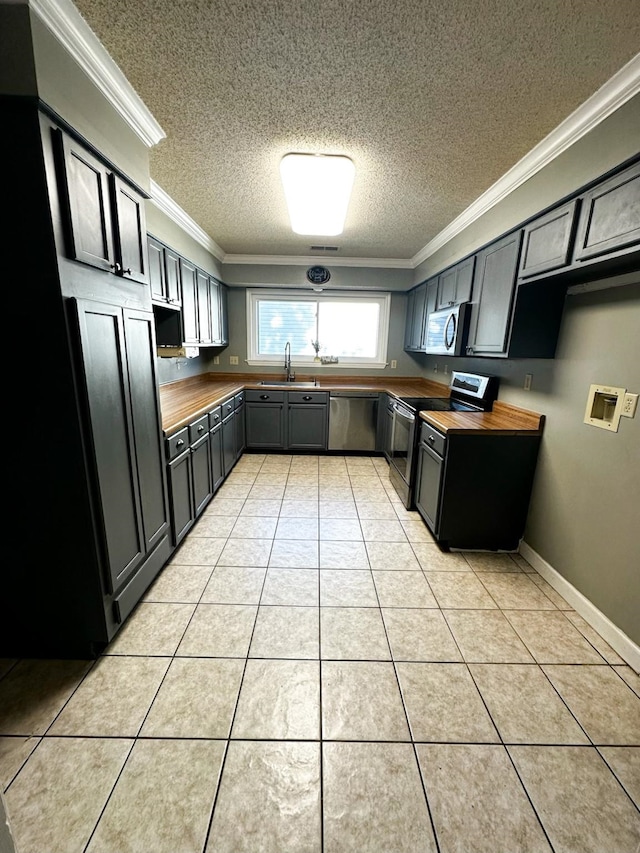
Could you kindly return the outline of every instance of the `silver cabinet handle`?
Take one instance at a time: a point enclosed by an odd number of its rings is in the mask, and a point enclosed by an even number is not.
[[[263,400],[267,400],[269,399],[269,395],[267,394],[262,394],[261,396],[260,394],[260,399]]]
[[[184,444],[184,440],[181,439],[176,442],[176,447],[180,447]]]
[[[310,395],[307,395],[303,396],[303,398],[304,401],[308,401],[312,400],[312,397]]]

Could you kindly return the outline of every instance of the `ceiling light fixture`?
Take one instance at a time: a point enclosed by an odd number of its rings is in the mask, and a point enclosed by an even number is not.
[[[323,155],[290,153],[283,157],[280,166],[281,177],[293,232],[303,235],[334,236],[342,234],[355,173],[355,166],[350,158],[340,155]]]

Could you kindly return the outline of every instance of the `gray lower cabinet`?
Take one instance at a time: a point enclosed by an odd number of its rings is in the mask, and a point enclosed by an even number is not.
[[[287,448],[298,450],[326,450],[328,445],[328,392],[288,392],[288,415]]]
[[[235,456],[237,460],[245,449],[246,443],[245,405],[244,396],[244,391],[235,396],[234,401],[235,446]]]
[[[191,461],[193,481],[194,503],[194,515],[196,519],[203,511],[213,494],[211,479],[212,475],[211,450],[208,428],[204,436],[191,446]]]
[[[286,424],[285,391],[269,391],[247,390],[245,394],[245,411],[246,445],[247,449],[260,449],[281,450],[286,448]]]
[[[221,423],[210,430],[211,456],[211,464],[212,490],[214,494],[222,484],[224,480],[222,437],[222,425]]]
[[[328,445],[328,392],[266,391],[251,389],[245,392],[246,398],[245,407],[246,447],[250,449],[279,450],[326,450]]]
[[[171,514],[172,541],[174,546],[180,543],[192,525],[195,517],[193,483],[191,472],[191,452],[187,444],[186,450],[167,463]]]
[[[237,458],[236,451],[236,439],[235,432],[236,428],[235,419],[235,415],[233,410],[222,420],[222,449],[223,473],[225,478],[230,472],[235,464]]]

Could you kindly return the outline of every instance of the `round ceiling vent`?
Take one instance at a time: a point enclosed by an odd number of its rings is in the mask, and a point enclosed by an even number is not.
[[[322,266],[313,266],[308,269],[306,273],[307,279],[313,284],[324,284],[330,280],[330,274],[329,270]]]

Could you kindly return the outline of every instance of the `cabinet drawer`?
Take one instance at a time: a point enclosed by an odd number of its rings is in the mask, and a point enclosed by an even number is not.
[[[229,399],[224,401],[221,406],[222,414],[223,419],[225,419],[233,413],[234,409],[234,398]]]
[[[440,433],[430,425],[425,422],[423,422],[421,427],[420,438],[426,445],[432,448],[435,452],[444,457],[445,453],[447,440],[445,436]]]
[[[239,394],[235,395],[234,400],[234,405],[236,409],[240,407],[244,402],[245,398],[245,392],[240,392]]]
[[[294,404],[306,403],[323,404],[328,404],[328,392],[320,392],[290,391],[288,394],[289,403]]]
[[[285,392],[281,391],[249,389],[245,393],[247,402],[259,402],[280,403],[284,402]]]
[[[209,422],[208,415],[204,415],[189,425],[188,429],[189,431],[189,439],[191,445],[208,433],[209,427]]]
[[[173,460],[182,453],[184,452],[189,445],[189,432],[187,427],[186,427],[166,439],[166,450],[167,458],[169,461]]]
[[[222,407],[218,406],[209,412],[209,429],[213,429],[215,426],[220,424],[222,420]]]

